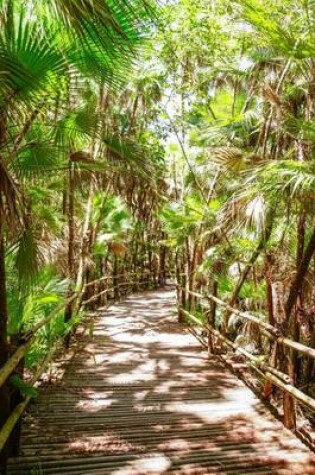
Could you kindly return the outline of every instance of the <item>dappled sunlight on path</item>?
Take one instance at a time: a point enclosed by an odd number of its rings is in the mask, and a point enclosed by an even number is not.
[[[193,337],[177,324],[174,309],[174,293],[169,290],[136,294],[115,305],[107,312],[98,311],[92,337],[86,334],[79,337],[75,356],[63,366],[64,374],[55,384],[41,388],[39,398],[33,405],[25,423],[22,441],[22,456],[11,462],[9,475],[31,473],[31,469],[39,469],[33,474],[122,475],[208,475],[212,474],[233,475],[257,474],[302,475],[315,474],[315,460],[310,451],[275,419],[249,389],[214,358],[210,360]]]

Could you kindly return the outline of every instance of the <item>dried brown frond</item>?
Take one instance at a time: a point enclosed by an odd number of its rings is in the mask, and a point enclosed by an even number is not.
[[[72,153],[71,152],[70,159],[72,162],[89,162],[94,161],[92,155],[87,152],[81,151],[77,151]]]
[[[13,177],[12,177],[3,161],[0,160],[0,214],[1,224],[4,225],[5,224],[10,231],[12,231],[20,226],[23,213],[23,209],[21,193],[17,183],[16,184]]]

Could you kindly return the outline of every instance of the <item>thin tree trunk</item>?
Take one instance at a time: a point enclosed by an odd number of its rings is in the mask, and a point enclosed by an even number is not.
[[[159,261],[158,280],[158,284],[160,287],[164,287],[166,283],[166,248],[164,245],[160,245],[159,252]],[[162,239],[166,238],[163,232]]]
[[[69,297],[71,296],[73,291],[75,279],[75,255],[74,250],[75,236],[74,213],[74,191],[75,187],[74,176],[74,165],[70,160],[69,165],[69,178],[68,201],[68,274],[69,282],[68,293]],[[64,317],[65,322],[69,322],[71,320],[73,311],[73,304],[69,303],[66,307]],[[64,342],[68,345],[70,340],[70,334],[69,331]]]
[[[178,322],[181,323],[184,321],[184,316],[182,310],[183,289],[183,285],[181,271],[181,261],[178,250],[176,250],[175,253],[175,270],[177,286],[176,285],[177,291],[177,298],[178,318]]]
[[[216,328],[216,315],[217,303],[212,300],[210,300],[210,305],[209,312],[207,315],[207,322],[212,328]],[[214,338],[210,331],[209,333],[208,331],[208,351],[209,355],[215,353],[215,349]],[[218,282],[213,278],[212,283],[210,291],[213,296],[216,297],[218,296]]]
[[[90,222],[93,209],[94,185],[93,176],[90,185],[89,193],[84,220],[82,228],[81,244],[81,248],[79,254],[79,261],[76,282],[76,290],[80,291],[82,287],[83,283],[84,271],[84,262],[86,257],[89,253],[89,239],[91,236],[92,231],[91,228],[89,233]]]
[[[230,299],[228,303],[230,306],[234,306],[237,298],[245,282],[248,275],[257,259],[265,248],[267,243],[270,240],[273,224],[274,209],[271,209],[266,219],[266,226],[259,241],[258,245],[256,249],[253,253],[248,263],[245,267],[238,281]],[[229,320],[231,314],[231,310],[226,310],[224,317],[224,327],[225,331],[227,331]]]
[[[272,287],[271,273],[270,269],[271,265],[271,256],[268,254],[266,254],[265,261],[264,272],[266,284],[266,295],[267,301],[268,315],[268,319],[269,323],[273,326],[275,325],[274,310],[273,306]]]

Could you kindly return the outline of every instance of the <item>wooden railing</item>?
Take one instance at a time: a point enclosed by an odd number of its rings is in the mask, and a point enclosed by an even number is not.
[[[315,349],[302,344],[282,335],[279,329],[246,312],[246,313],[232,307],[221,299],[210,294],[202,294],[179,287],[179,290],[184,291],[192,296],[200,309],[210,309],[212,302],[224,308],[245,321],[255,323],[261,335],[269,340],[272,348],[272,362],[267,362],[265,358],[271,355],[254,355],[238,344],[231,340],[217,328],[215,328],[214,322],[209,322],[206,311],[204,312],[205,320],[203,323],[193,312],[182,307],[180,302],[178,302],[179,312],[196,325],[202,327],[208,337],[206,341],[199,335],[195,331],[193,326],[190,330],[201,342],[207,348],[209,353],[215,353],[216,342],[220,342],[220,345],[231,349],[235,354],[242,355],[247,365],[267,381],[281,389],[284,395],[284,402],[286,395],[306,407],[313,413],[315,413],[315,400],[293,384],[289,374],[284,373],[283,368],[276,367],[277,358],[275,357],[278,347],[282,346],[284,350],[297,352],[309,358],[315,359]],[[291,429],[296,429],[295,415],[293,419],[294,423],[292,427],[292,414],[286,414],[288,407],[285,403],[283,406],[283,419],[285,426]],[[295,411],[295,404],[292,409]]]
[[[109,306],[119,298],[121,293],[125,295],[135,290],[139,290],[145,287],[156,285],[149,273],[145,273],[141,278],[137,278],[137,272],[131,273],[104,277],[85,284],[80,291],[75,292],[61,304],[53,309],[51,313],[42,319],[31,328],[24,332],[20,339],[22,342],[0,370],[0,388],[9,381],[9,379],[15,372],[21,362],[26,356],[31,349],[37,342],[39,331],[47,325],[69,305],[72,304],[75,308],[74,321],[79,310],[102,298],[102,305],[105,304],[104,297],[111,297],[105,302]],[[29,403],[34,396],[33,393],[21,398],[21,400],[12,410],[6,421],[0,430],[0,453],[3,451],[10,438],[11,434]],[[27,388],[35,388],[40,377],[55,353],[61,338],[59,338],[47,354],[44,359],[33,372],[31,379],[27,379]],[[87,289],[93,286],[97,291],[86,298]],[[105,283],[106,288],[99,290],[99,286]],[[70,321],[69,329],[72,327]]]

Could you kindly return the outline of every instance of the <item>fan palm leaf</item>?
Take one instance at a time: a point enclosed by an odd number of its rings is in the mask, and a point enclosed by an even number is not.
[[[259,0],[239,0],[239,2],[244,8],[243,14],[245,19],[259,32],[260,36],[264,38],[273,47],[275,51],[280,51],[284,56],[294,58],[299,60],[314,57],[315,51],[315,44],[312,32],[304,32],[303,37],[299,28],[299,22],[296,22],[296,10],[293,16],[295,21],[291,20],[289,15],[286,16],[286,24],[277,19],[276,15],[271,16],[265,3]],[[299,14],[303,16],[303,11],[301,8]]]
[[[118,39],[120,39],[120,45],[129,46],[128,44],[132,39],[139,38],[139,21],[145,21],[153,12],[152,6],[144,0],[120,0],[116,1],[108,0],[48,0],[37,0],[37,4],[44,7],[49,15],[61,20],[64,26],[84,38],[88,36],[99,41],[99,28],[102,27],[105,35],[102,39],[107,41],[106,46],[110,43],[115,42],[115,47],[119,46]]]
[[[22,12],[16,15],[12,20],[10,17],[2,27],[0,34],[0,98],[2,103],[16,101],[29,103],[33,103],[41,97],[51,91],[60,79],[60,76],[69,72],[66,61],[57,46],[55,34],[51,30],[38,27],[37,22],[26,19],[25,14]]]

